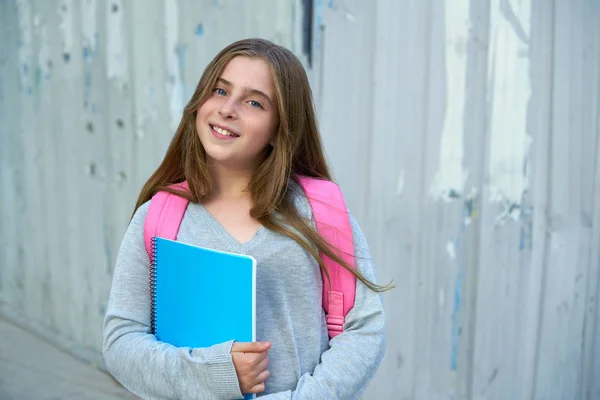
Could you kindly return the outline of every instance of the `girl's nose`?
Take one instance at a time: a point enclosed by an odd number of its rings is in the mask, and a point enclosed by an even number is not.
[[[236,109],[237,111],[237,106],[236,102],[232,99],[231,98],[222,104],[222,105],[219,111],[219,115],[224,118],[229,119],[236,118],[237,116]]]

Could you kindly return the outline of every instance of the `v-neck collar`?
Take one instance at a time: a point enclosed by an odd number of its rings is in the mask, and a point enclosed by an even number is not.
[[[260,225],[253,237],[249,240],[242,243],[235,239],[203,205],[198,203],[194,204],[198,207],[193,207],[193,209],[198,211],[203,222],[207,223],[216,235],[226,246],[230,251],[241,254],[245,254],[262,240],[266,234],[267,230],[263,225]]]

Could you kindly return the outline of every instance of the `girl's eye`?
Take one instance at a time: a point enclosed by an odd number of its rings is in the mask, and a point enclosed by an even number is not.
[[[222,96],[226,94],[225,90],[221,88],[215,88],[214,91],[216,94]]]
[[[263,108],[261,104],[254,100],[250,100],[249,103],[252,107],[257,108]]]

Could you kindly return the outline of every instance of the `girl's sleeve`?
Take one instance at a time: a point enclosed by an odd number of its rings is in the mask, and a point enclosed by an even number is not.
[[[265,395],[261,399],[279,400],[322,399],[335,399],[342,400],[359,398],[372,379],[384,356],[386,343],[384,312],[380,294],[372,291],[357,279],[355,304],[346,317],[344,332],[330,340],[330,348],[322,354],[321,360],[312,373],[307,373],[301,377],[295,390]],[[375,282],[376,278],[368,246],[363,234],[356,220],[350,215],[355,249],[356,265],[357,270],[369,281]]]
[[[103,326],[103,353],[107,369],[123,386],[135,394],[145,399],[229,399],[242,398],[236,373],[230,353],[232,341],[207,348],[177,348],[167,343],[159,342],[151,332],[150,319],[149,257],[145,249],[143,237],[143,226],[149,203],[145,203],[135,214],[124,236],[117,258],[107,310]]]

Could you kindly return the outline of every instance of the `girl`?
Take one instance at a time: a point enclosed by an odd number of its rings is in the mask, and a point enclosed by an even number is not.
[[[134,213],[119,250],[103,331],[103,353],[108,370],[129,390],[146,399],[235,399],[252,392],[266,399],[353,399],[359,397],[375,374],[385,352],[385,320],[379,292],[388,288],[377,285],[366,241],[356,221],[350,216],[355,250],[357,283],[355,305],[346,318],[344,332],[329,340],[322,305],[321,251],[330,256],[331,252],[315,230],[310,205],[295,178],[302,175],[330,180],[317,129],[308,79],[300,62],[290,51],[265,40],[249,39],[234,43],[222,50],[206,68],[190,101],[185,108],[181,122],[161,164],[142,189]],[[178,241],[215,249],[252,255],[257,261],[257,343],[228,342],[206,348],[179,348],[157,341],[150,328],[149,258],[144,245],[143,227],[150,199],[156,191],[185,180],[189,181],[189,203],[178,233]]]

